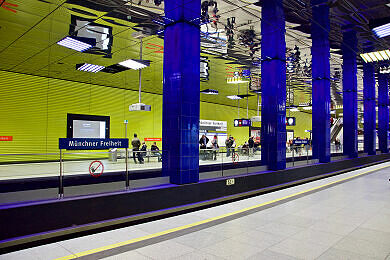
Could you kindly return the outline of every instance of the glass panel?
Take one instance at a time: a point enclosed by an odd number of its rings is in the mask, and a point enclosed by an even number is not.
[[[83,195],[125,190],[126,170],[126,161],[125,156],[121,159],[120,155],[126,154],[125,149],[115,149],[112,151],[104,151],[100,152],[94,151],[67,151],[62,154],[63,166],[63,177],[64,197]]]
[[[58,187],[59,157],[59,153],[50,153],[37,154],[29,153],[27,154],[0,154],[0,204],[4,204],[17,202],[28,201],[51,199],[58,197]]]

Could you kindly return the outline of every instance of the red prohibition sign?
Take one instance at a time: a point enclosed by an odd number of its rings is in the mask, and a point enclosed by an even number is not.
[[[100,161],[94,160],[96,161],[91,162],[90,167],[89,165],[89,170],[90,174],[94,177],[98,177],[103,174],[104,168],[103,163]]]

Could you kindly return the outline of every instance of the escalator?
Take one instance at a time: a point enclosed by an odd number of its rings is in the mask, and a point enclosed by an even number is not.
[[[331,128],[331,143],[335,143],[334,142],[339,135],[339,134],[343,127],[343,118],[337,118],[335,122]]]

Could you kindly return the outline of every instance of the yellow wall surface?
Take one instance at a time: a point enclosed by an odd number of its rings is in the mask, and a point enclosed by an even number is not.
[[[31,153],[58,153],[58,138],[66,138],[67,113],[110,116],[110,138],[123,138],[125,134],[124,120],[129,120],[127,136],[131,138],[133,133],[137,133],[141,140],[146,137],[162,137],[162,95],[142,93],[142,102],[152,106],[152,112],[129,112],[128,105],[138,102],[138,92],[102,86],[43,77],[0,71],[0,136],[13,136],[13,141],[0,141],[0,154]],[[233,126],[233,118],[246,118],[246,109],[240,108],[239,116],[237,107],[233,107],[211,103],[201,102],[200,109],[200,119],[209,120],[228,121],[228,133],[235,137],[237,145],[241,145],[248,139],[249,131],[248,127],[240,128]],[[295,130],[295,136],[306,137],[310,136],[304,131],[311,128],[311,114],[295,112],[290,115],[296,117],[297,126],[287,128]],[[21,156],[16,160],[37,160],[56,159],[58,156],[42,155],[31,157]],[[255,110],[249,110],[249,117],[257,115]],[[3,156],[0,161],[11,161]],[[261,126],[257,122],[255,126]]]

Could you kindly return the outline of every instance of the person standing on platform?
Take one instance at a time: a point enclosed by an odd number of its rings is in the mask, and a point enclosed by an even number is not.
[[[249,156],[253,156],[254,144],[254,138],[255,137],[251,136],[248,141],[249,152]]]
[[[233,144],[232,137],[230,136],[226,139],[225,143],[227,152],[226,157],[229,157],[231,152],[231,147]]]
[[[213,160],[216,160],[217,158],[217,149],[219,148],[218,143],[217,135],[214,135],[214,137],[212,141],[211,141],[213,152]]]
[[[134,133],[134,138],[132,139],[133,155],[134,163],[137,163],[136,158],[137,157],[139,162],[141,162],[140,157],[140,156],[139,152],[138,152],[141,145],[140,139],[138,138],[136,133]]]
[[[207,142],[208,144],[209,140],[206,136],[206,135],[203,134],[199,141],[200,147],[200,154],[201,160],[205,160],[206,158],[204,149],[208,148],[207,147]]]

